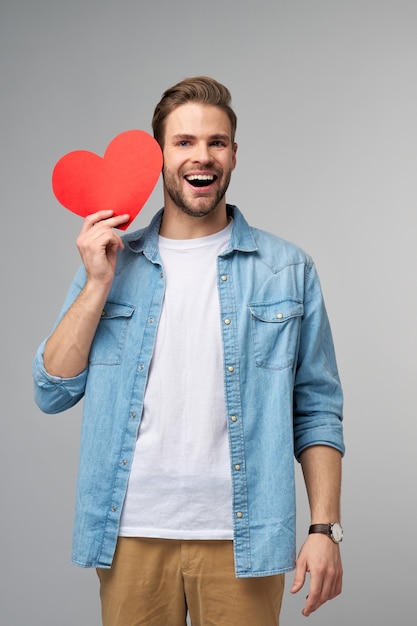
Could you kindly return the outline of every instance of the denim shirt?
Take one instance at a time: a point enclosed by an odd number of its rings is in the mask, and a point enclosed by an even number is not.
[[[305,448],[318,444],[331,446],[344,453],[342,426],[342,394],[335,358],[331,332],[315,267],[310,257],[297,247],[271,234],[249,226],[237,208],[228,204],[227,211],[234,219],[230,245],[218,258],[218,291],[224,360],[223,364],[233,495],[235,573],[237,577],[265,576],[292,570],[295,563],[295,495],[294,454],[297,459]],[[83,567],[110,568],[117,540],[119,523],[142,412],[145,390],[164,294],[164,273],[158,250],[158,233],[163,210],[157,213],[148,227],[123,236],[125,247],[119,254],[115,277],[92,344],[87,369],[75,377],[66,379],[49,375],[43,365],[44,341],[38,349],[33,366],[36,403],[45,413],[56,413],[68,409],[84,397],[84,406],[76,500],[72,561]],[[85,270],[81,266],[70,288],[58,322],[85,284]]]

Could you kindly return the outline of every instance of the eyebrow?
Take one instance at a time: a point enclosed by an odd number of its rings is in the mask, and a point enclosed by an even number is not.
[[[211,135],[209,138],[210,141],[217,140],[221,140],[227,142],[231,142],[231,138],[226,134],[218,133],[217,134]],[[192,140],[197,138],[193,135],[184,133],[185,134],[177,134],[172,137],[172,141],[188,140]]]
[[[184,140],[188,140],[195,139],[195,136],[188,134],[177,134],[172,137],[172,141]]]

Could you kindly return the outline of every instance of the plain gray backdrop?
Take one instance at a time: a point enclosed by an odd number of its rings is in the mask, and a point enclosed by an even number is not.
[[[92,0],[0,0],[1,148],[2,281],[1,472],[2,476],[0,622],[3,626],[100,626],[97,575],[69,564],[81,406],[57,416],[42,415],[33,402],[31,366],[36,347],[50,330],[80,259],[74,243],[82,220],[59,205],[51,190],[51,172],[58,158],[70,151],[83,148],[102,154],[112,137],[125,130],[139,128],[150,131],[151,114],[164,89],[189,75],[209,74],[229,86],[238,118],[238,164],[226,199],[238,205],[252,224],[296,242],[312,255],[319,269],[333,331],[345,396],[345,432],[347,448],[343,476],[344,593],[308,619],[311,626],[366,624],[409,626],[415,622],[416,558],[416,371],[417,37],[417,3],[413,0],[260,0],[247,4],[232,0],[192,1]],[[282,613],[282,626],[306,624],[301,612],[307,588],[294,597],[289,594],[293,574],[289,574]],[[298,545],[304,538],[310,520],[301,475],[298,468]],[[162,203],[160,183],[129,231],[145,225]]]

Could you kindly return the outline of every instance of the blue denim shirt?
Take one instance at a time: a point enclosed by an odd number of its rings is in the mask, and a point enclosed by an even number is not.
[[[238,209],[228,204],[228,212],[235,218],[229,248],[218,259],[218,290],[224,358],[223,367],[233,492],[235,570],[238,577],[264,576],[292,570],[295,563],[295,492],[294,461],[307,446],[325,444],[344,452],[342,429],[342,395],[328,319],[316,270],[311,258],[297,247],[269,233],[250,227]],[[64,379],[49,375],[43,365],[44,341],[39,348],[33,364],[36,403],[46,413],[56,413],[71,407],[84,397],[84,408],[76,502],[72,561],[79,566],[107,568],[111,566],[142,410],[145,390],[164,294],[164,272],[157,249],[161,210],[148,227],[124,236],[125,249],[119,253],[115,278],[92,345],[87,369],[74,378]],[[85,271],[81,266],[70,288],[59,319],[75,299],[85,283]]]

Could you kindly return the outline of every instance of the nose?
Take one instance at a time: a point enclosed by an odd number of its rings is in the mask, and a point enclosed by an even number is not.
[[[193,156],[193,161],[197,163],[206,164],[212,162],[213,158],[210,151],[209,147],[206,142],[200,142],[195,146],[195,150]]]

